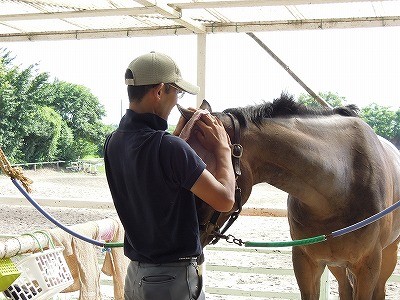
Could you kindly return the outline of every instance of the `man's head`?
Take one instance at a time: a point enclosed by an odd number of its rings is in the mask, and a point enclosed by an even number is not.
[[[176,89],[193,94],[197,94],[199,90],[199,87],[191,84],[183,79],[179,69],[175,62],[168,56],[164,54],[156,52],[150,52],[150,53],[139,56],[130,63],[125,74],[125,82],[128,87],[128,95],[130,101],[138,101],[151,89],[162,83],[168,84]]]

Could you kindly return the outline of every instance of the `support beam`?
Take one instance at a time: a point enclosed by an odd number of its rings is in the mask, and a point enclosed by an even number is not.
[[[118,16],[137,16],[157,13],[155,7],[137,7],[135,8],[104,9],[73,11],[54,12],[38,13],[14,14],[0,15],[0,22],[13,21],[43,20],[54,19],[81,18],[105,17]],[[177,12],[170,15],[175,18],[179,18],[180,14]]]
[[[384,17],[370,17],[348,18],[313,19],[299,20],[264,21],[258,22],[249,22],[215,23],[207,26],[207,33],[237,33],[273,31],[285,31],[304,30],[327,29],[363,28],[378,27],[400,26],[400,16],[386,16]]]
[[[179,12],[179,18],[174,19],[175,22],[187,28],[195,33],[204,33],[206,29],[204,25],[192,19],[183,17],[180,9],[178,10],[167,5],[165,5],[161,3],[157,3],[157,1],[147,0],[136,0],[136,2],[146,7],[154,7],[154,8],[157,12],[158,13],[168,18],[170,18],[174,16],[176,12]]]
[[[197,96],[196,107],[200,106],[203,99],[205,99],[206,89],[205,81],[206,67],[206,34],[198,34],[197,37],[197,84],[200,88],[200,92]]]
[[[238,33],[255,32],[278,31],[310,30],[327,29],[364,28],[400,26],[400,16],[388,16],[384,17],[348,18],[325,19],[295,20],[256,22],[226,23],[221,24],[217,23],[207,25],[205,31],[207,34],[216,33]],[[193,30],[180,26],[173,26],[136,27],[128,28],[113,28],[98,30],[80,30],[37,32],[0,34],[0,42],[34,41],[51,40],[73,40],[88,39],[111,38],[124,38],[129,37],[152,36],[185,35],[193,34]]]
[[[254,33],[247,33],[247,36],[248,35],[256,41],[268,54],[288,72],[290,76],[304,88],[313,98],[323,106],[325,107],[332,108],[327,102],[318,95],[301,80],[289,67],[289,66],[284,63],[271,49],[262,42],[259,38],[254,35]]]
[[[38,13],[16,14],[0,15],[0,22],[15,21],[21,21],[53,19],[84,18],[90,18],[124,16],[138,16],[159,14],[167,19],[173,20],[176,23],[188,29],[194,33],[204,33],[206,30],[205,26],[198,22],[188,18],[183,17],[181,12],[174,9],[166,5],[154,4],[148,1],[139,1],[145,3],[144,7],[125,8],[107,9],[98,9],[74,11],[52,12]]]
[[[253,7],[276,6],[301,5],[329,4],[344,3],[353,3],[370,2],[365,0],[252,0],[248,1],[244,0],[231,1],[220,1],[209,1],[187,2],[181,2],[168,4],[173,7],[183,9],[194,9],[217,8],[223,8],[246,7]],[[380,0],[383,2],[393,0]]]

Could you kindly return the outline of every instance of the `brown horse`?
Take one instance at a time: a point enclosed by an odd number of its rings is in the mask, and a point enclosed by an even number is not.
[[[253,184],[266,182],[288,193],[288,219],[290,227],[291,237],[295,240],[331,233],[365,219],[385,209],[400,199],[400,153],[392,144],[377,136],[369,126],[356,115],[356,108],[352,106],[331,109],[311,110],[294,102],[291,96],[283,94],[280,98],[260,105],[228,109],[221,113],[214,113],[223,123],[232,141],[235,137],[234,126],[236,119],[240,125],[240,142],[243,147],[243,154],[240,159],[241,174],[236,181],[242,192],[242,205],[249,199]],[[400,210],[396,210],[377,221],[351,233],[316,244],[292,247],[292,261],[302,299],[319,299],[320,278],[326,265],[338,281],[340,299],[385,299],[385,283],[396,266],[400,227]],[[215,214],[211,208],[203,202],[198,201],[198,211],[200,223],[206,227]],[[202,240],[204,246],[212,240],[212,230],[222,225],[229,218],[229,213],[219,215],[216,224],[212,229],[204,230]],[[198,145],[192,141],[193,148],[198,149]]]

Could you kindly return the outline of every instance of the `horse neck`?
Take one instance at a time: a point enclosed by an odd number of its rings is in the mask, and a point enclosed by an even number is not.
[[[261,128],[261,130],[254,126],[249,128],[243,135],[243,143],[245,147],[245,158],[251,167],[254,184],[261,182],[266,182],[288,193],[309,205],[320,206],[324,200],[328,200],[335,191],[335,182],[342,166],[346,162],[333,159],[339,157],[340,148],[336,149],[326,139],[326,130],[331,130],[316,119],[302,119],[292,118],[290,119],[275,119],[267,120]]]

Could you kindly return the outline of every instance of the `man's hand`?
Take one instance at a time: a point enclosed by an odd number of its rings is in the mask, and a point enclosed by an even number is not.
[[[207,115],[202,115],[200,119],[196,122],[196,126],[195,133],[198,140],[206,150],[215,153],[221,151],[230,151],[230,140],[221,121],[215,117],[210,114],[205,114]]]
[[[178,136],[179,136],[184,127],[188,121],[181,115],[179,119],[177,124],[173,133],[173,135]],[[194,112],[196,111],[196,109],[190,107],[188,110]]]

